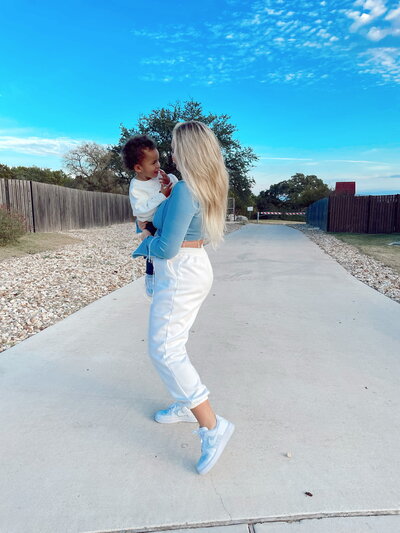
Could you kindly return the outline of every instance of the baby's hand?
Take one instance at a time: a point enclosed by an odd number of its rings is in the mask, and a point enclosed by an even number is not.
[[[141,221],[137,220],[137,223],[139,227],[142,231],[146,229],[147,221]]]
[[[160,192],[166,196],[167,198],[170,194],[172,189],[172,184],[170,181],[168,184],[162,183],[161,184]]]
[[[149,236],[151,236],[151,233],[147,230],[145,229],[141,232],[143,233],[140,233],[139,237],[141,240],[142,241]]]
[[[160,183],[165,185],[169,185],[170,181],[171,181],[169,177],[164,171],[160,169],[160,171],[161,177],[159,179]]]

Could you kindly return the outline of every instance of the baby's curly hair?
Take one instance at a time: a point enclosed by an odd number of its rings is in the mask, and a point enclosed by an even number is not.
[[[121,151],[121,155],[122,161],[127,170],[132,171],[136,164],[140,164],[144,157],[144,150],[148,149],[151,150],[156,149],[156,144],[151,138],[146,135],[136,135],[128,140],[123,147]]]

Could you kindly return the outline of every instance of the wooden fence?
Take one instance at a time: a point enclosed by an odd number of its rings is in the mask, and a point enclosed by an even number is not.
[[[130,204],[128,196],[108,193],[85,191],[32,181],[0,179],[0,205],[6,206],[8,210],[22,214],[26,221],[27,230],[33,232],[47,232],[110,225],[114,223],[121,223],[133,220]]]
[[[307,223],[314,225],[329,232],[371,233],[369,234],[382,233],[400,233],[400,194],[398,195],[368,196],[352,196],[348,195],[338,196],[332,196],[314,203],[307,209]],[[321,202],[328,201],[328,208],[321,212]]]

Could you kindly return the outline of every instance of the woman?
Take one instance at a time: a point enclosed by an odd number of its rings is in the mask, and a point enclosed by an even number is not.
[[[205,234],[214,247],[222,240],[225,223],[228,186],[228,177],[218,141],[212,131],[201,122],[192,121],[177,124],[173,131],[172,143],[173,159],[183,178],[173,189],[169,198],[160,205],[155,214],[153,222],[158,231],[154,237],[145,229],[141,234],[142,242],[132,256],[146,256],[153,261],[155,275],[153,299],[150,310],[149,333],[149,354],[158,372],[175,401],[170,407],[155,414],[155,420],[160,423],[189,422],[198,422],[201,442],[201,456],[196,468],[199,474],[205,474],[214,466],[234,431],[234,424],[215,414],[208,399],[209,392],[190,361],[185,348],[189,333],[202,303],[210,290],[213,279],[212,267],[203,245]],[[165,192],[169,185],[161,185],[161,192]]]

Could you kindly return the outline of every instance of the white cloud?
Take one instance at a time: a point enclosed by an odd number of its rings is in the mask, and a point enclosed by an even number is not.
[[[382,29],[377,27],[373,27],[368,31],[367,36],[367,38],[372,41],[378,41],[382,39],[388,34],[387,30]]]
[[[298,161],[312,161],[312,159],[310,158],[301,158],[283,157],[276,157],[260,156],[259,159],[262,160],[271,160]]]
[[[337,75],[360,71],[360,63],[365,63],[369,58],[358,58],[355,46],[359,46],[359,40],[349,33],[350,19],[353,27],[370,41],[378,41],[386,35],[387,27],[397,24],[397,9],[388,10],[385,0],[357,0],[350,10],[343,7],[350,0],[331,0],[328,10],[326,1],[313,2],[306,0],[301,4],[262,0],[258,0],[245,6],[240,0],[229,0],[234,9],[229,13],[222,12],[216,20],[189,29],[181,25],[174,28],[174,39],[170,39],[162,26],[154,28],[154,34],[148,31],[135,33],[138,37],[156,40],[154,52],[141,61],[149,67],[139,74],[145,81],[168,80],[173,77],[174,82],[184,81],[192,85],[203,85],[212,80],[215,85],[237,80],[247,80],[251,76],[260,83],[284,83],[295,84],[299,79],[311,84],[327,78],[323,72],[330,72],[328,83]],[[150,70],[152,65],[158,66],[157,76]],[[388,81],[381,76],[381,80],[372,80],[374,84]],[[202,38],[192,39],[195,32]],[[301,69],[301,65],[307,65],[307,69]],[[157,46],[163,38],[162,47]],[[252,71],[248,72],[251,61]],[[214,61],[208,60],[211,55]],[[173,66],[174,72],[169,68]]]
[[[278,16],[283,15],[281,14],[285,12],[283,10],[279,10],[279,11],[273,9],[267,8],[265,8],[265,12],[269,15],[276,16]]]
[[[354,32],[366,25],[369,24],[382,15],[388,10],[383,0],[359,0],[354,3],[354,5],[362,7],[362,11],[358,11],[348,10],[345,14],[350,18],[354,20],[354,21],[350,28],[350,30]]]
[[[344,159],[346,160],[338,159],[334,159],[332,160],[328,159],[323,161],[328,162],[335,162],[350,163],[373,164],[384,164],[381,162],[364,160],[350,160]]]
[[[244,20],[241,24],[244,26],[254,25],[258,25],[261,24],[262,20],[261,21],[261,16],[258,12],[252,19],[248,19]]]
[[[36,155],[52,155],[61,156],[68,151],[80,144],[83,141],[67,138],[58,138],[52,139],[36,137],[18,137],[14,136],[0,135],[0,150]]]
[[[362,6],[362,11],[346,10],[346,15],[355,21],[350,27],[350,31],[355,32],[359,32],[368,39],[376,42],[381,40],[388,36],[400,36],[400,7],[392,9],[388,12],[388,8],[385,1],[381,0],[357,0],[354,5],[358,5]],[[367,31],[365,27],[374,22],[374,26]],[[383,19],[381,16],[387,13]]]
[[[322,28],[317,32],[317,36],[322,37],[324,39],[328,39],[332,36],[324,29]]]
[[[384,81],[400,84],[400,48],[381,47],[379,48],[372,48],[361,54],[360,55],[361,63],[358,65],[362,68],[361,72],[364,73],[378,75],[382,77]]]
[[[395,20],[399,20],[400,18],[400,6],[396,9],[391,10],[387,15],[386,14],[385,20],[390,20],[388,21]]]

